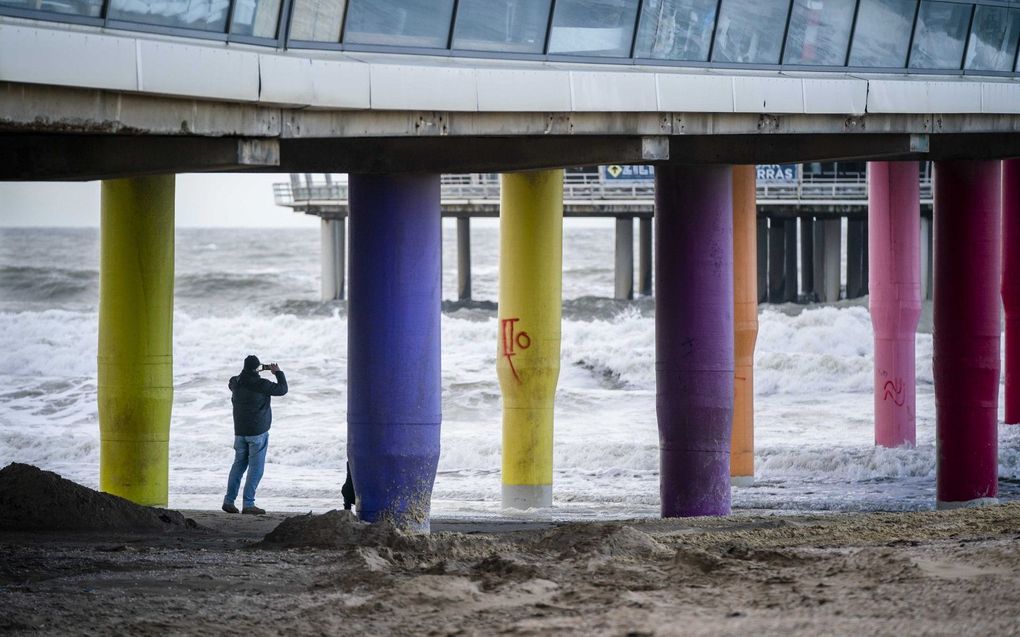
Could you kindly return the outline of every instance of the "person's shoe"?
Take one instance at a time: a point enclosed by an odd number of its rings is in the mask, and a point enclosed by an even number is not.
[[[222,506],[222,511],[229,513],[240,513],[236,506],[232,503],[224,503]]]
[[[254,506],[246,506],[242,508],[242,514],[261,515],[265,514],[267,512],[259,507],[252,505]]]

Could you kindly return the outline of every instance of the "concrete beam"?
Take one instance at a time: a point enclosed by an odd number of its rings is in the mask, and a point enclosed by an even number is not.
[[[244,171],[256,168],[279,170],[279,142],[274,139],[258,139],[134,136],[120,135],[100,136],[21,135],[0,138],[0,180],[86,180],[186,172],[227,171]]]
[[[910,133],[891,133],[861,134],[849,132],[816,131],[809,133],[765,134],[760,130],[756,133],[683,135],[670,137],[670,156],[679,161],[690,163],[715,163],[729,161],[747,164],[845,160],[886,157],[915,157],[925,154],[928,149],[927,136]]]
[[[360,172],[364,173],[440,171],[444,173],[501,172],[570,166],[613,164],[641,164],[669,157],[657,139],[639,136],[603,136],[553,137],[512,136],[464,138],[442,137],[419,137],[288,139],[281,141],[281,160],[284,170],[295,172]]]

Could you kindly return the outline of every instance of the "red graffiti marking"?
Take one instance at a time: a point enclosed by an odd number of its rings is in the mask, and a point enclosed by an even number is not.
[[[514,366],[512,359],[517,353],[515,349],[523,350],[529,348],[531,344],[531,339],[527,332],[522,331],[515,334],[515,323],[519,321],[519,318],[511,318],[509,319],[501,319],[501,339],[503,354],[507,361],[514,377],[518,383],[522,382],[520,377]]]
[[[883,400],[887,400],[892,399],[897,406],[903,406],[905,401],[905,396],[903,395],[904,385],[902,378],[896,378],[895,381],[891,380],[886,381],[884,385],[884,395]]]

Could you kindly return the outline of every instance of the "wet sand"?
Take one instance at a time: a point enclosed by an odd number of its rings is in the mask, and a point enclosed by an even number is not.
[[[434,521],[431,537],[409,537],[391,530],[377,533],[335,514],[334,548],[280,548],[259,542],[287,517],[281,513],[260,517],[185,510],[202,528],[178,528],[161,533],[0,532],[0,632],[44,634],[361,634],[489,635],[494,634],[679,635],[766,634],[1020,634],[1020,503],[977,509],[929,513],[797,515],[737,514],[728,518],[556,524]],[[285,542],[316,544],[297,519]]]

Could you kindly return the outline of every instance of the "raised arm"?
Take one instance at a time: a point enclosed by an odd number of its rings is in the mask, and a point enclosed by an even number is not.
[[[277,382],[273,382],[267,379],[261,379],[260,386],[262,393],[272,396],[284,396],[288,391],[288,384],[284,373],[273,363],[272,373],[275,375]]]

